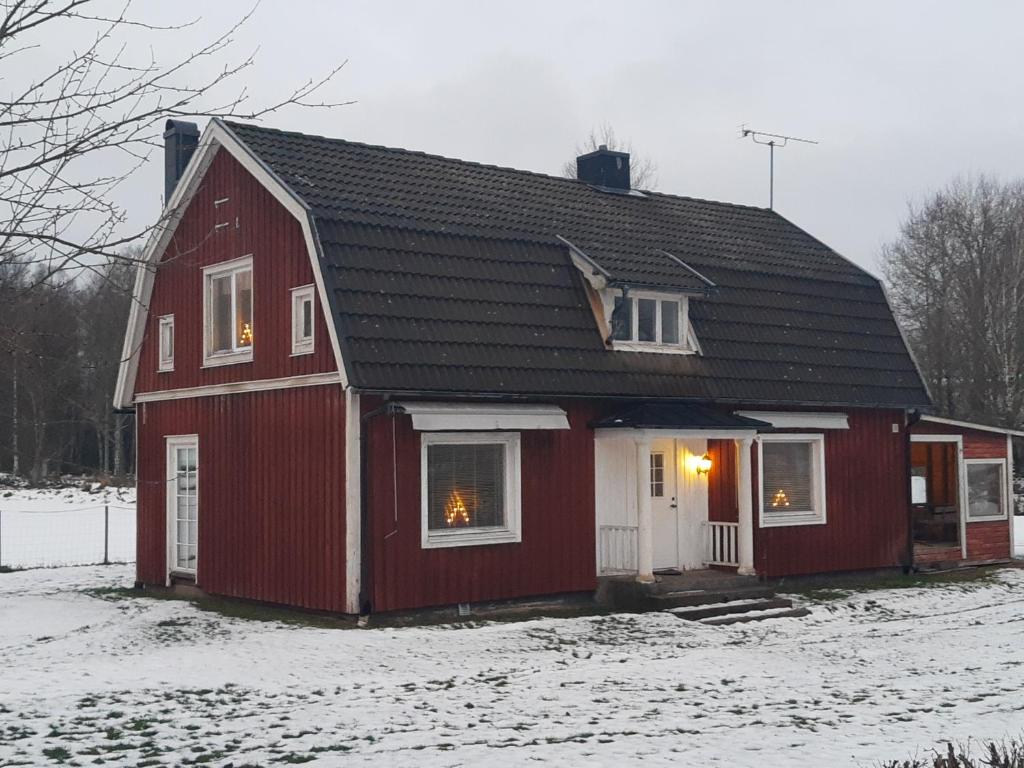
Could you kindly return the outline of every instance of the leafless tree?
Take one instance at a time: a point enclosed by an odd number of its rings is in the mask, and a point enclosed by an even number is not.
[[[335,106],[317,97],[345,62],[320,77],[308,80],[290,92],[257,105],[239,81],[254,62],[253,54],[236,56],[232,47],[235,34],[250,17],[252,10],[225,32],[167,62],[151,54],[153,44],[196,23],[168,26],[151,25],[135,17],[130,1],[112,16],[105,12],[112,4],[103,0],[0,0],[0,65],[4,73],[4,93],[0,100],[0,267],[33,264],[32,279],[22,287],[30,291],[58,275],[93,267],[96,263],[126,259],[126,249],[160,222],[135,230],[125,230],[126,212],[116,201],[115,192],[161,142],[162,123],[165,117],[200,115],[256,120],[288,105]],[[215,75],[201,74],[212,62]],[[11,271],[0,270],[0,281]]]
[[[948,416],[986,421],[1020,428],[1024,423],[1024,182],[1000,183],[989,177],[958,179],[919,206],[912,207],[896,241],[883,249],[884,276],[896,311],[940,409]]]
[[[611,125],[605,123],[590,132],[583,144],[577,144],[575,157],[565,162],[562,168],[562,175],[567,178],[577,178],[576,157],[596,150],[603,145],[611,150],[630,153],[630,183],[634,189],[654,190],[657,184],[657,166],[649,156],[636,154],[629,140],[620,140]]]

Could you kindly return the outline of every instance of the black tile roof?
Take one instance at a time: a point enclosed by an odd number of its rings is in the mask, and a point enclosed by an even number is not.
[[[772,431],[774,427],[770,423],[714,409],[699,404],[657,403],[642,403],[614,413],[591,423],[594,428],[684,429],[693,430],[709,430],[734,429]]]
[[[929,406],[927,395],[876,280],[773,211],[649,192],[641,196],[605,193],[578,181],[393,149],[233,123],[225,124],[310,207],[317,229],[349,379],[359,389],[410,392],[528,395],[590,395],[771,403],[913,407]],[[664,252],[677,257],[719,286],[711,296],[690,300],[690,313],[703,355],[614,352],[605,349],[568,250],[559,237],[567,238],[621,282],[684,291],[704,290],[706,285]]]

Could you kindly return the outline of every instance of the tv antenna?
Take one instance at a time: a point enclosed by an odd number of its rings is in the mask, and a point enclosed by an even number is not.
[[[773,211],[774,199],[774,151],[776,147],[783,148],[791,141],[816,145],[819,141],[759,131],[749,128],[745,124],[740,127],[741,133],[740,138],[750,137],[754,143],[768,146],[770,157],[770,177],[769,200],[769,209]]]

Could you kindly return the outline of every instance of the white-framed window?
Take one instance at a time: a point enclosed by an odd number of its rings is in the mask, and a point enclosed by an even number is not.
[[[168,537],[168,572],[195,575],[197,571],[199,494],[199,454],[198,437],[194,435],[166,436],[167,462],[167,485],[166,489]]]
[[[203,269],[204,313],[204,367],[252,361],[254,334],[253,303],[253,278],[252,255],[207,267]]]
[[[174,314],[159,317],[158,324],[158,371],[163,372],[174,371],[174,344],[175,340],[174,329]]]
[[[433,548],[521,542],[520,478],[520,434],[512,432],[425,433],[421,433],[421,543],[424,548]]]
[[[1002,459],[969,459],[965,460],[967,480],[967,522],[1007,520],[1006,493],[1007,489],[1006,470],[1006,462]]]
[[[650,495],[656,498],[660,498],[664,496],[665,479],[665,452],[651,452],[650,457]]]
[[[291,289],[292,339],[292,355],[310,354],[314,352],[314,285],[309,285]]]
[[[654,351],[684,353],[693,351],[694,345],[689,331],[688,312],[688,299],[684,296],[644,292],[630,292],[625,297],[621,294],[613,296],[609,321],[614,349],[633,351]]]
[[[760,476],[760,527],[771,527],[822,524],[826,523],[824,434],[771,434],[758,437],[758,464]]]

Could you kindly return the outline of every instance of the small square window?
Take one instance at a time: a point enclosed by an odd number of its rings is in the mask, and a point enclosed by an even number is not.
[[[254,337],[252,257],[246,257],[204,268],[204,320],[205,324],[204,365],[218,365],[251,361]]]
[[[422,453],[422,546],[428,548],[520,542],[519,477],[519,436],[515,433],[423,433],[421,437]]]
[[[167,315],[159,318],[158,331],[158,371],[163,372],[174,371],[174,315]]]
[[[988,460],[972,459],[966,461],[968,501],[967,517],[969,522],[984,520],[1006,520],[1006,502],[1005,462],[1001,460]]]
[[[292,355],[311,354],[314,350],[314,286],[309,285],[292,289]]]
[[[611,340],[621,343],[614,348],[633,351],[690,352],[683,343],[686,338],[684,331],[687,303],[685,297],[663,298],[656,294],[619,295],[613,297],[613,309],[609,319]]]

